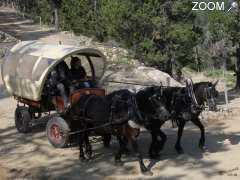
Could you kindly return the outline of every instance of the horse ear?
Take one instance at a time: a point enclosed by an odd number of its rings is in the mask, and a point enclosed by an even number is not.
[[[219,80],[218,80],[212,84],[214,85],[212,86],[216,87],[217,83],[218,85]]]

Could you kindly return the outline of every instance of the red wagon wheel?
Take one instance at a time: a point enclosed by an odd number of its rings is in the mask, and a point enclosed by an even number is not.
[[[50,128],[50,136],[52,140],[56,143],[59,143],[61,141],[62,137],[60,128],[57,124],[53,124]]]
[[[66,147],[69,142],[69,135],[70,129],[68,123],[61,117],[53,117],[48,121],[46,130],[47,136],[47,137],[49,141],[53,146],[57,148],[61,148]]]

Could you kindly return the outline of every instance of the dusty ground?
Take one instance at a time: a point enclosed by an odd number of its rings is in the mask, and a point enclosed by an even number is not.
[[[173,147],[176,137],[176,129],[168,128],[166,126],[164,130],[168,136],[168,141],[158,161],[150,161],[147,156],[147,149],[150,142],[149,134],[145,133],[141,134],[139,140],[139,144],[146,160],[146,164],[151,162],[150,166],[154,174],[152,177],[146,177],[140,174],[136,159],[129,157],[124,158],[126,164],[122,167],[115,166],[113,159],[113,155],[116,151],[117,145],[114,140],[111,149],[104,149],[101,144],[94,144],[95,157],[93,161],[87,163],[83,163],[78,160],[78,152],[77,147],[73,147],[64,149],[54,149],[47,141],[44,129],[45,123],[37,126],[33,129],[32,133],[26,134],[19,134],[14,127],[14,112],[16,105],[15,101],[4,92],[4,87],[0,79],[0,179],[104,179],[142,179],[146,178],[155,179],[165,179],[169,180],[180,179],[219,179],[240,179],[240,123],[239,119],[240,105],[240,98],[238,94],[231,93],[229,109],[230,107],[230,112],[220,112],[216,114],[205,113],[205,118],[207,114],[212,118],[204,119],[204,123],[206,128],[206,144],[208,151],[204,153],[199,150],[197,146],[200,131],[189,123],[185,130],[182,143],[186,153],[182,155],[177,155]],[[15,12],[9,9],[0,8],[0,29],[14,35],[23,40],[36,39],[42,39],[52,41],[57,39],[52,37],[59,37],[54,32],[48,29],[43,29],[24,20],[16,16]],[[221,97],[218,104],[224,104]]]

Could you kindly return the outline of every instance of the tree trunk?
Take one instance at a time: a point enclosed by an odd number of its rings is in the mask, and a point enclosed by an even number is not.
[[[173,69],[172,65],[172,61],[173,60],[169,59],[166,64],[166,67],[165,72],[168,73],[172,78],[173,72],[172,74]]]
[[[96,14],[97,8],[97,0],[94,0],[94,11]]]
[[[240,90],[240,45],[239,47],[240,44],[239,44],[237,49],[236,52],[236,56],[237,60],[236,65],[236,72],[235,70],[236,76],[236,82],[235,89]]]
[[[54,20],[55,30],[58,31],[59,29],[59,24],[58,11],[57,7],[54,7]]]

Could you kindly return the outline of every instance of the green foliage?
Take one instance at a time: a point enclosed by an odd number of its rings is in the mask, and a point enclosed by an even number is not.
[[[50,3],[49,5],[49,0],[25,0],[20,3],[17,1],[11,0],[15,3],[16,8],[17,8],[22,12],[24,12],[27,17],[31,18],[36,21],[39,21],[39,17],[41,17],[42,22],[46,24],[50,24],[52,15],[51,8]]]
[[[110,39],[115,39],[121,45],[130,49],[134,52],[136,57],[148,64],[153,65],[164,63],[171,58],[174,58],[177,62],[183,66],[191,62],[193,63],[193,47],[197,44],[199,39],[201,36],[201,31],[197,32],[193,23],[195,17],[192,13],[191,8],[191,4],[186,0],[180,2],[176,0],[174,1],[165,1],[151,0],[147,1],[121,0],[107,0],[95,1],[81,1],[83,0],[73,1],[63,0],[62,5],[60,9],[61,15],[60,17],[61,27],[66,30],[72,30],[77,33],[93,36],[102,41],[106,41]]]
[[[199,50],[199,58],[201,62],[201,67],[205,68],[209,67],[214,68],[222,68],[224,62],[230,65],[226,66],[232,70],[233,70],[234,66],[234,62],[232,60],[235,43],[239,41],[240,37],[239,29],[237,23],[238,25],[237,15],[238,15],[237,11],[233,11],[227,12],[227,5],[229,1],[225,0],[225,11],[220,11],[216,10],[212,11],[197,11],[196,16],[195,23],[199,24],[203,30],[204,33],[202,37],[202,42],[198,44]],[[220,2],[216,0],[212,1]]]
[[[232,88],[234,87],[235,83],[235,78],[234,74],[236,74],[232,71],[226,71],[224,77],[223,76],[223,70],[207,70],[209,71],[205,71],[204,74],[205,75],[208,77],[210,77],[216,79],[224,79],[226,83],[227,87]]]
[[[134,52],[137,58],[150,65],[154,65],[165,64],[168,60],[173,59],[182,66],[184,66],[190,63],[194,63],[194,54],[193,49],[198,43],[202,34],[201,29],[199,28],[193,23],[196,17],[191,10],[192,4],[187,0],[164,0],[162,1],[156,0],[75,0],[24,0],[28,1],[26,9],[29,13],[42,16],[44,18],[44,22],[51,22],[52,12],[51,8],[58,7],[60,28],[64,30],[71,30],[78,34],[82,34],[95,37],[101,41],[107,41],[113,39],[118,42],[122,46],[128,48]]]

